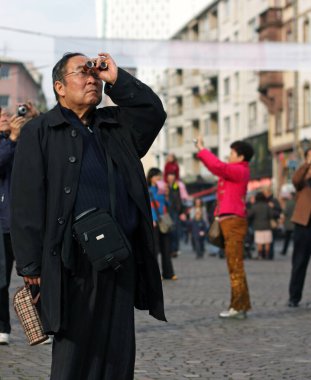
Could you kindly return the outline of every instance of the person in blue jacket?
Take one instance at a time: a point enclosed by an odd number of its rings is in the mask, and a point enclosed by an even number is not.
[[[159,228],[158,222],[160,216],[168,212],[168,194],[163,194],[159,189],[157,183],[161,180],[162,174],[161,170],[157,168],[151,168],[147,174],[147,182],[149,190],[151,205],[154,233],[155,242],[156,248],[156,254],[161,253],[162,274],[162,278],[168,280],[176,280],[177,277],[174,272],[171,255],[170,254],[170,233],[162,233]]]

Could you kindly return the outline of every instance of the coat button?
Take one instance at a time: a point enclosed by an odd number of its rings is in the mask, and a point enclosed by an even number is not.
[[[57,253],[54,249],[52,252],[53,257],[54,256],[58,255],[57,254]]]
[[[64,187],[64,191],[66,194],[70,194],[71,192],[71,188],[69,186],[65,186],[67,187]]]
[[[63,225],[65,223],[65,219],[63,217],[59,217],[57,220],[60,225]]]
[[[70,156],[68,159],[70,163],[75,163],[77,160],[75,156]]]
[[[71,129],[71,136],[73,137],[77,137],[77,132],[74,128],[72,131]]]
[[[129,96],[132,100],[134,97],[134,93],[130,93]]]

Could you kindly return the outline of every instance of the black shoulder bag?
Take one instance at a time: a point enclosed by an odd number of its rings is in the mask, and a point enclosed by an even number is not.
[[[83,251],[87,256],[92,265],[98,272],[110,267],[117,271],[122,266],[121,262],[127,258],[131,251],[131,246],[128,240],[117,221],[115,213],[116,197],[115,182],[113,172],[113,164],[111,158],[105,149],[108,171],[109,193],[111,212],[105,210],[94,208],[87,210],[76,217],[73,224],[73,233],[74,237],[78,242]]]

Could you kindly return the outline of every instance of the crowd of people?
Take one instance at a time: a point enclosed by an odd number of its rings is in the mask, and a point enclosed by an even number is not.
[[[293,176],[293,188],[283,194],[280,200],[274,196],[271,187],[258,188],[255,193],[247,194],[247,186],[249,179],[249,162],[253,155],[253,148],[245,142],[237,141],[231,144],[231,152],[227,163],[221,161],[211,152],[204,148],[201,137],[197,143],[198,157],[211,173],[219,177],[216,202],[213,215],[208,214],[206,205],[201,198],[193,198],[185,191],[185,187],[179,176],[179,166],[174,154],[169,154],[164,169],[164,179],[162,179],[162,171],[158,168],[153,168],[148,172],[147,179],[149,187],[156,241],[165,240],[165,245],[159,243],[157,251],[161,256],[163,279],[178,279],[173,269],[172,258],[179,257],[179,239],[186,244],[190,243],[196,259],[202,259],[207,252],[214,255],[215,249],[209,251],[212,247],[208,237],[208,231],[214,219],[218,219],[225,243],[223,248],[217,248],[220,258],[226,257],[231,283],[231,301],[228,310],[221,312],[219,317],[245,318],[247,312],[251,307],[245,271],[244,270],[243,259],[273,260],[276,253],[286,255],[289,247],[293,246],[292,261],[292,271],[290,281],[288,306],[297,307],[301,299],[303,286],[309,259],[308,247],[309,235],[307,238],[310,213],[309,204],[310,200],[309,187],[310,179],[311,150],[306,152],[306,161]],[[158,221],[161,214],[170,214],[172,221],[171,228],[164,232],[159,231]],[[276,252],[276,240],[281,241],[278,246],[282,245],[281,250]],[[170,270],[169,277],[166,270],[167,263]],[[302,208],[304,215],[302,219]]]
[[[135,357],[134,307],[148,311],[155,318],[165,321],[162,286],[164,281],[178,281],[173,264],[181,252],[180,243],[182,239],[190,245],[197,260],[202,260],[208,251],[208,234],[213,223],[217,223],[222,240],[221,250],[227,262],[231,289],[231,299],[227,309],[220,312],[219,317],[244,319],[251,308],[244,258],[273,260],[275,256],[275,241],[282,227],[285,242],[281,254],[286,255],[293,238],[292,268],[290,281],[288,306],[296,308],[301,300],[310,253],[311,177],[311,149],[306,152],[305,161],[295,172],[293,178],[294,191],[286,195],[281,204],[267,186],[248,197],[247,190],[250,174],[250,162],[254,153],[253,147],[245,141],[235,141],[231,144],[228,162],[223,162],[205,147],[201,136],[195,141],[197,157],[208,170],[218,177],[217,198],[213,214],[208,213],[202,198],[192,198],[181,178],[178,162],[174,154],[168,154],[164,169],[155,167],[144,173],[140,160],[146,154],[163,125],[166,117],[161,101],[150,88],[118,67],[109,53],[99,53],[96,58],[90,58],[81,53],[67,53],[53,67],[52,77],[57,106],[45,114],[39,114],[31,102],[25,102],[26,114],[22,116],[9,114],[5,109],[0,112],[0,344],[10,344],[9,289],[14,260],[18,274],[31,289],[34,296],[40,292],[40,314],[44,332],[53,336],[51,380],[108,379],[129,380],[133,378]],[[89,223],[91,215],[99,217],[95,235],[90,229],[79,238],[92,243],[87,249],[73,233],[73,227],[81,219]],[[97,108],[102,98],[103,84],[105,92],[117,106]],[[98,269],[91,259],[99,249],[106,269]],[[119,262],[111,251],[119,243],[127,253]],[[111,250],[106,254],[105,238],[113,231],[118,231],[117,239],[109,241]],[[105,230],[100,218],[103,212],[110,215],[109,229]]]

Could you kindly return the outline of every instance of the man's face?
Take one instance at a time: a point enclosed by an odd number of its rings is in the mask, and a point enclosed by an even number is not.
[[[244,160],[244,156],[242,155],[238,155],[238,153],[233,149],[231,149],[228,161],[231,163],[243,162],[242,161]]]
[[[9,113],[5,111],[2,111],[0,117],[0,132],[10,132],[10,119],[11,117]]]
[[[78,107],[96,106],[101,102],[103,85],[102,80],[90,74],[88,75],[80,75],[86,62],[91,59],[84,56],[76,56],[69,59],[66,66],[66,70],[62,82],[57,82],[56,90],[59,95],[59,100],[62,105],[70,109],[74,109]]]

